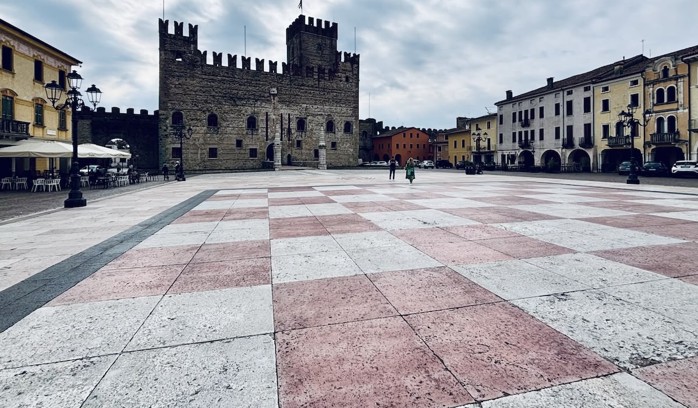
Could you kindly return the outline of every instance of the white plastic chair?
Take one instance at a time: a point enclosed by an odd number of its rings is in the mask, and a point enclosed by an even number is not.
[[[6,186],[8,190],[11,190],[13,186],[12,183],[12,178],[10,177],[5,177],[0,180],[0,190],[4,190]]]
[[[28,190],[27,179],[26,177],[19,177],[21,178],[17,178],[15,182],[15,189],[20,190],[20,189],[24,190]]]
[[[41,191],[45,191],[45,179],[41,178],[38,178],[33,181],[32,192],[37,192],[39,189],[40,187]]]

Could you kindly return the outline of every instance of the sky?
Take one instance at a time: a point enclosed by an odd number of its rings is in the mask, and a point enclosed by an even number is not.
[[[337,22],[339,29],[338,50],[361,54],[359,117],[373,117],[388,126],[412,126],[420,128],[446,129],[455,127],[457,116],[478,117],[496,111],[495,103],[504,99],[508,89],[516,95],[544,86],[549,76],[559,80],[635,55],[656,56],[698,44],[698,0],[637,1],[631,0],[303,0],[303,15]],[[0,18],[83,62],[77,69],[84,79],[83,89],[93,83],[103,91],[101,107],[155,111],[158,106],[158,18],[170,19],[170,33],[175,21],[191,24],[198,25],[199,50],[207,50],[210,63],[212,51],[282,62],[286,60],[285,30],[301,12],[298,0],[89,0],[88,0],[0,0]]]

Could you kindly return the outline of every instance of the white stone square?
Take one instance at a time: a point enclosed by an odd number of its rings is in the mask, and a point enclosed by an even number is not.
[[[260,228],[256,229],[251,228],[249,229],[218,229],[214,231],[206,238],[205,242],[206,244],[235,242],[246,241],[269,240],[269,229],[264,229]]]
[[[444,198],[424,199],[406,200],[409,202],[426,208],[435,209],[447,209],[470,208],[492,207],[493,205],[465,198],[457,198]]]
[[[585,206],[568,203],[560,203],[558,204],[530,205],[525,205],[511,206],[511,208],[543,214],[557,217],[574,219],[581,218],[604,217],[614,217],[628,215],[633,215],[634,213],[618,210]],[[536,196],[537,199],[545,200],[545,195],[541,196]]]
[[[685,220],[687,221],[698,222],[698,211],[681,211],[679,212],[657,213],[652,213],[651,215],[668,218]]]
[[[365,202],[375,202],[392,201],[396,199],[387,195],[381,194],[358,194],[356,195],[341,195],[329,196],[329,198],[339,203]]]
[[[269,219],[286,218],[305,217],[309,217],[313,216],[309,209],[304,205],[288,205],[284,206],[269,206]]]
[[[325,196],[321,192],[312,190],[306,191],[299,191],[277,192],[271,192],[268,194],[268,198],[287,198],[310,197],[318,197]]]
[[[271,240],[271,256],[278,256],[302,254],[324,252],[333,252],[342,251],[342,248],[332,236],[312,236],[310,237],[304,237],[275,239]]]
[[[253,208],[268,207],[268,199],[237,199],[230,208]]]
[[[373,273],[404,270],[439,267],[444,265],[413,247],[403,242],[401,245],[375,247],[347,250],[347,252],[359,266],[364,273]]]
[[[211,232],[207,231],[196,231],[194,232],[173,233],[161,234],[156,234],[152,235],[134,247],[134,249],[180,246],[195,245],[202,245],[209,236]]]
[[[230,200],[211,200],[205,201],[193,208],[192,210],[227,210],[231,208],[237,200],[232,199]]]
[[[333,235],[334,238],[344,250],[348,251],[352,250],[373,248],[375,247],[396,246],[403,245],[404,241],[385,231],[370,231],[372,232],[353,233],[339,234]]]
[[[289,282],[320,279],[361,274],[362,271],[347,253],[343,251],[337,251],[333,252],[326,252],[276,256],[272,256],[272,275],[274,284]]]
[[[338,203],[325,203],[321,204],[310,204],[306,205],[307,209],[310,211],[313,216],[338,215],[345,214],[353,214],[353,212],[345,207]]]

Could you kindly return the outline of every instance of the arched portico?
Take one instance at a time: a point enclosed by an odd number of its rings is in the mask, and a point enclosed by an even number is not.
[[[576,149],[571,152],[568,156],[567,165],[574,165],[575,168],[584,172],[591,172],[591,158],[588,153],[584,150],[580,149]]]

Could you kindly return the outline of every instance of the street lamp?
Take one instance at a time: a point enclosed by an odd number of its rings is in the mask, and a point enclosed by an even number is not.
[[[172,125],[171,134],[172,137],[176,142],[178,139],[180,147],[180,161],[179,168],[176,174],[176,180],[181,181],[186,181],[184,168],[184,164],[183,143],[185,139],[189,139],[192,137],[193,131],[191,127],[185,128],[184,123],[180,124],[176,124]]]
[[[637,110],[637,105],[629,104],[627,107],[627,111],[621,111],[618,115],[618,123],[620,123],[622,127],[628,127],[630,130],[630,161],[631,163],[628,178],[625,184],[640,184],[640,181],[637,176],[636,167],[637,167],[634,156],[634,139],[636,134],[639,133],[638,126],[645,127],[649,120],[648,116],[651,114],[651,110],[645,110],[642,114],[642,121],[634,118],[634,115]]]
[[[72,161],[70,179],[70,185],[71,189],[67,198],[64,202],[64,208],[84,207],[87,203],[80,190],[80,181],[78,157],[78,122],[76,112],[84,106],[79,89],[82,82],[82,77],[74,70],[66,76],[69,87],[65,103],[55,106],[62,96],[63,88],[57,84],[55,80],[45,86],[46,95],[51,102],[53,107],[58,110],[62,110],[71,109],[72,121]],[[90,102],[95,108],[100,101],[101,97],[101,92],[94,84],[86,90]]]

